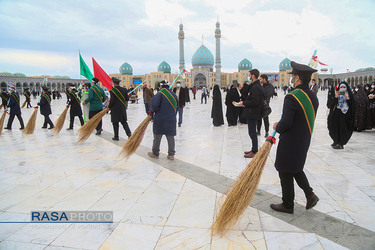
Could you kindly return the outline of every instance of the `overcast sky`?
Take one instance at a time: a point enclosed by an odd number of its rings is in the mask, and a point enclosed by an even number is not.
[[[78,50],[92,71],[92,56],[107,73],[118,73],[122,63],[127,62],[132,66],[134,74],[143,74],[156,71],[158,65],[164,60],[170,64],[173,72],[178,72],[179,48],[178,34],[179,24],[183,22],[185,34],[185,61],[187,69],[191,69],[191,58],[198,47],[203,43],[215,55],[215,22],[219,20],[222,32],[221,49],[222,72],[237,72],[238,63],[244,58],[250,59],[254,67],[262,71],[278,71],[280,61],[287,57],[294,61],[307,64],[315,48],[321,62],[328,64],[334,73],[352,71],[364,67],[375,67],[375,40],[374,36],[375,24],[375,0],[285,0],[281,1],[265,0],[112,0],[105,1],[53,0],[44,1],[40,0],[0,0],[0,72],[5,71],[13,73],[20,72],[29,76],[38,75],[67,75],[73,78],[79,78],[79,61]]]

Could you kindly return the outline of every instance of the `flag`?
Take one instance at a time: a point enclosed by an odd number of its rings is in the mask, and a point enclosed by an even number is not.
[[[79,52],[80,62],[80,75],[84,76],[85,77],[89,80],[90,80],[90,81],[92,85],[92,80],[93,76],[89,68],[83,59],[80,53]]]
[[[186,71],[184,67],[183,72],[184,73],[188,72],[187,69]]]
[[[99,80],[105,88],[106,87],[109,91],[113,86],[112,81],[110,77],[108,75],[99,65],[95,60],[96,59],[92,58],[93,64],[94,73],[95,77],[99,79]]]

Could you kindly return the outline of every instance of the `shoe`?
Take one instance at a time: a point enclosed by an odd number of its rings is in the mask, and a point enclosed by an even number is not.
[[[73,130],[73,128],[68,128],[65,130]]]
[[[174,155],[169,155],[168,154],[167,159],[172,160],[174,160]]]
[[[338,144],[337,144],[333,146],[333,149],[344,149],[344,147],[342,145]]]
[[[119,141],[119,138],[117,137],[113,137],[112,140],[117,141]]]
[[[335,146],[336,144],[334,141],[331,145],[331,147]]]
[[[50,130],[54,128],[54,126],[53,126],[47,129],[49,129]]]
[[[259,130],[257,133],[257,135],[260,135],[261,134]]]
[[[102,129],[98,130],[97,129],[96,135],[101,135],[101,132],[104,130]]]
[[[248,154],[253,151],[251,151],[251,149],[250,151],[244,151],[244,154]]]
[[[7,130],[13,130],[11,128],[5,127],[3,128]]]
[[[270,133],[266,132],[265,137],[266,138],[270,135],[268,134]]]
[[[158,159],[159,157],[159,156],[152,153],[153,152],[148,152],[148,156],[152,158]]]
[[[245,158],[253,158],[254,157],[256,153],[253,153],[252,151],[249,153],[244,155]]]
[[[282,203],[280,204],[271,204],[270,207],[274,210],[280,212],[291,214],[295,213],[294,212],[294,209],[292,208],[285,208],[283,204]]]
[[[316,205],[319,200],[319,198],[313,193],[308,196],[310,197],[307,197],[306,210],[312,208]]]
[[[178,124],[178,127],[181,127],[181,124]]]
[[[47,127],[43,127],[45,126],[41,127],[43,129],[47,129]]]
[[[133,134],[131,134],[127,135],[128,137],[129,140],[132,135]]]
[[[18,130],[24,130],[24,127],[22,127]]]

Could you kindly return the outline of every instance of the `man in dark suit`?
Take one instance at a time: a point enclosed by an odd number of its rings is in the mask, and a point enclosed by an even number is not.
[[[30,94],[29,88],[25,88],[24,94],[26,99],[27,104],[27,108],[32,107],[31,102],[31,92]]]
[[[313,80],[312,78],[311,83],[310,89],[313,94],[317,95],[317,94],[319,90],[319,85],[316,84],[316,80],[314,78]]]
[[[51,104],[51,97],[48,91],[48,89],[47,87],[43,87],[43,93],[41,97],[40,101],[38,104],[40,107],[40,112],[44,117],[44,123],[42,128],[44,129],[48,127],[46,126],[49,125],[51,126],[47,129],[53,129],[54,127],[54,125],[49,116],[51,113],[52,115],[51,107],[50,102]]]
[[[253,158],[258,151],[258,140],[256,131],[257,123],[258,119],[260,118],[264,100],[263,94],[263,90],[259,80],[259,72],[257,69],[253,69],[248,72],[252,82],[249,86],[248,93],[245,100],[240,102],[240,105],[243,105],[245,110],[244,110],[248,126],[248,132],[252,142],[252,150],[244,152],[244,158]]]
[[[79,119],[82,127],[84,124],[84,120],[82,114],[83,116],[82,109],[80,103],[81,103],[81,99],[79,97],[75,88],[75,85],[71,85],[72,88],[70,92],[69,90],[69,95],[70,115],[70,123],[69,128],[66,129],[68,130],[72,130],[74,125],[74,120],[75,116],[78,116]]]
[[[23,130],[24,128],[24,123],[21,115],[20,100],[19,95],[15,90],[15,88],[14,83],[9,89],[11,93],[8,99],[7,107],[11,108],[10,109],[10,117],[9,117],[7,125],[4,129],[11,130],[12,128],[12,124],[15,116],[17,116],[18,119],[21,127],[20,130]]]
[[[112,77],[112,82],[114,83],[114,87],[110,90],[110,100],[108,108],[111,110],[111,121],[113,125],[114,133],[114,137],[111,139],[118,141],[119,139],[119,123],[121,123],[128,137],[128,139],[131,135],[131,131],[128,125],[127,120],[127,112],[126,114],[127,103],[129,100],[127,89],[119,86],[120,80],[114,77]]]
[[[6,89],[3,89],[1,93],[0,94],[2,100],[2,104],[4,108],[4,111],[7,107],[8,100],[9,96],[9,93],[7,93]]]
[[[282,204],[270,204],[271,208],[276,211],[293,214],[294,210],[294,179],[304,192],[307,199],[306,209],[310,209],[316,205],[319,199],[314,193],[303,170],[311,140],[311,136],[313,131],[315,116],[319,105],[318,100],[315,94],[311,92],[308,85],[311,78],[312,73],[318,71],[305,65],[299,64],[292,61],[291,65],[293,69],[291,72],[292,76],[292,80],[295,90],[286,95],[284,100],[282,116],[280,121],[275,123],[273,127],[280,135],[280,140],[277,149],[275,166],[279,174],[282,190]]]

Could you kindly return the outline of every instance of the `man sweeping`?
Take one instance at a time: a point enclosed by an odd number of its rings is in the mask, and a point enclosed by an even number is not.
[[[52,121],[49,116],[51,113],[52,115],[51,104],[51,97],[49,93],[48,94],[48,89],[47,87],[43,87],[43,93],[41,97],[40,101],[38,104],[40,107],[40,112],[44,117],[44,122],[42,128],[45,129],[46,129],[48,124],[49,125],[51,126],[47,129],[53,129],[54,127],[54,125]]]
[[[319,199],[314,193],[303,170],[311,140],[314,125],[315,117],[319,104],[316,96],[309,88],[309,83],[311,79],[312,73],[318,71],[310,67],[292,61],[291,65],[293,69],[290,73],[292,74],[292,83],[295,89],[285,96],[281,120],[273,124],[273,128],[280,134],[276,155],[275,166],[279,174],[282,191],[282,204],[271,204],[270,207],[275,211],[293,214],[294,210],[294,179],[304,192],[307,200],[306,209],[310,209],[316,205]]]
[[[12,124],[15,116],[17,116],[17,118],[19,121],[21,128],[20,126],[20,130],[23,130],[24,128],[24,123],[21,115],[20,100],[19,95],[16,91],[15,85],[13,83],[9,89],[11,94],[9,96],[7,106],[6,106],[3,108],[9,107],[10,109],[10,116],[8,120],[7,126],[3,129],[11,130],[12,128]]]
[[[85,125],[84,124],[84,120],[82,114],[82,109],[80,103],[81,103],[81,99],[79,98],[77,90],[75,89],[75,85],[71,85],[71,90],[69,91],[69,95],[70,115],[70,124],[67,130],[73,130],[74,124],[74,119],[76,115],[79,118],[81,126]]]
[[[174,160],[175,150],[175,141],[174,137],[176,134],[176,116],[178,108],[178,99],[175,93],[169,89],[168,84],[164,79],[160,84],[162,89],[151,99],[151,103],[150,112],[154,113],[154,117],[153,128],[154,138],[153,142],[152,151],[148,153],[149,157],[154,158],[159,158],[160,146],[162,136],[165,135],[167,139],[168,143],[168,154],[167,158],[170,160]]]
[[[93,85],[90,89],[89,91],[88,98],[81,104],[85,105],[86,103],[90,103],[89,120],[93,117],[98,113],[103,110],[103,103],[106,99],[106,96],[104,90],[99,85],[99,79],[95,77],[91,80],[93,81]],[[102,130],[102,122],[100,119],[100,121],[96,128],[96,135],[100,135]]]

